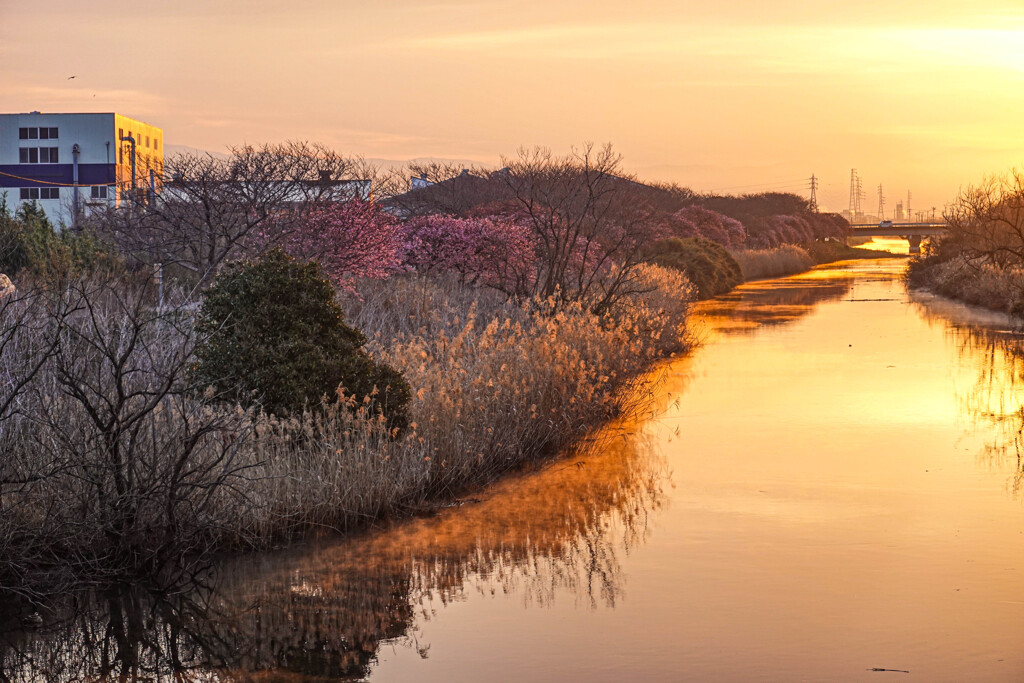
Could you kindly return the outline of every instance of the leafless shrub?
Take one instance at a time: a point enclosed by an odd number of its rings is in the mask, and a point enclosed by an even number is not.
[[[5,452],[0,491],[1,516],[14,531],[10,556],[22,568],[71,570],[95,576],[120,575],[142,569],[159,573],[165,563],[190,554],[218,533],[225,496],[237,498],[245,467],[238,458],[247,439],[248,415],[195,396],[187,375],[195,338],[189,320],[175,309],[157,310],[152,304],[155,295],[145,287],[117,281],[92,278],[68,283],[62,290],[38,295],[28,314],[37,324],[16,324],[11,338],[32,351],[34,375],[21,388],[0,428]],[[20,367],[18,354],[0,355],[0,370],[9,377]]]

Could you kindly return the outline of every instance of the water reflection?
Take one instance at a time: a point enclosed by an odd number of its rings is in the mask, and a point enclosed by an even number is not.
[[[978,457],[980,464],[992,470],[1003,470],[1009,464],[1013,465],[1009,486],[1014,496],[1024,491],[1024,332],[1019,321],[1004,314],[968,306],[924,292],[911,292],[910,298],[919,315],[930,323],[942,325],[947,338],[954,347],[962,364],[973,371],[973,383],[958,392],[963,413],[973,427],[990,435],[988,441]]]
[[[662,504],[665,467],[632,424],[610,426],[597,447],[537,472],[515,476],[459,506],[340,542],[323,542],[292,550],[224,561],[208,579],[213,588],[148,589],[142,586],[114,587],[79,596],[41,610],[43,625],[31,632],[19,625],[0,637],[0,681],[71,680],[332,680],[365,678],[382,642],[405,644],[428,656],[429,644],[420,642],[413,623],[449,602],[463,599],[466,590],[492,594],[513,592],[534,604],[549,604],[558,595],[570,594],[585,606],[615,605],[624,589],[619,557],[645,538],[650,513]]]
[[[823,269],[819,269],[786,279],[757,281],[746,284],[727,294],[699,304],[697,311],[713,328],[727,334],[751,334],[762,326],[788,324],[808,315],[823,303],[841,299],[849,294],[854,280],[854,273],[833,265]]]

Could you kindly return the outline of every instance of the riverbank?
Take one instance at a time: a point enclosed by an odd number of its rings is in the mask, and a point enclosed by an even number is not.
[[[874,680],[873,667],[909,670],[924,681],[1019,680],[1024,661],[1020,654],[1021,483],[1014,439],[989,418],[1019,405],[1019,387],[1002,365],[1009,361],[967,308],[905,292],[902,261],[848,262],[784,280],[757,282],[693,308],[707,330],[700,349],[666,365],[650,409],[633,421],[613,422],[607,448],[504,478],[456,507],[339,538],[334,535],[278,552],[242,555],[218,566],[211,592],[148,597],[139,589],[99,593],[77,619],[60,619],[41,609],[39,627],[0,640],[0,672],[12,680],[74,681],[123,674],[312,682],[348,676],[372,681],[531,680],[757,680],[769,672],[777,680]],[[991,315],[991,333],[1004,334],[1005,323]]]
[[[1014,265],[1000,266],[990,263],[973,263],[959,254],[934,254],[912,260],[907,272],[907,283],[912,288],[928,290],[955,300],[1024,318],[1024,269]]]
[[[195,333],[178,308],[154,313],[148,306],[150,292],[140,291],[126,314],[122,286],[93,284],[74,294],[76,311],[58,324],[49,319],[48,297],[25,287],[4,302],[3,321],[14,342],[7,347],[33,353],[58,329],[64,352],[45,358],[19,398],[19,412],[5,415],[2,514],[0,520],[0,591],[37,597],[104,580],[191,569],[198,558],[215,550],[267,548],[321,531],[341,532],[433,507],[529,463],[542,461],[573,445],[585,446],[592,430],[613,417],[642,409],[649,394],[643,390],[646,374],[658,359],[687,350],[692,343],[686,324],[691,288],[681,274],[647,265],[636,270],[641,292],[623,297],[615,308],[599,316],[576,304],[536,300],[516,304],[493,290],[468,286],[451,277],[411,275],[366,281],[342,297],[346,320],[369,338],[368,350],[401,372],[412,389],[407,430],[396,432],[374,411],[346,400],[281,418],[217,401],[210,391],[196,395],[185,380]],[[0,360],[15,378],[24,357],[8,352]],[[131,338],[113,333],[128,315]],[[75,392],[79,382],[89,382],[87,392]]]
[[[745,281],[774,278],[797,274],[809,270],[816,266],[846,260],[889,258],[905,258],[904,255],[883,251],[848,246],[837,240],[815,242],[801,246],[789,244],[770,249],[758,250],[733,250],[731,254],[740,267]]]

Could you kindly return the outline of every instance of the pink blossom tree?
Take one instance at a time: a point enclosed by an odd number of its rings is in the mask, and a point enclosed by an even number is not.
[[[295,256],[320,260],[327,274],[336,285],[350,289],[355,278],[386,278],[400,267],[403,248],[402,227],[398,220],[373,203],[355,199],[342,202],[323,203],[310,210],[295,223],[293,228],[284,238],[285,248]]]
[[[530,229],[521,223],[501,216],[460,218],[446,215],[430,215],[411,219],[403,228],[405,243],[405,264],[420,272],[455,272],[462,282],[473,285],[485,285],[511,293],[518,289],[522,281],[533,278],[536,265],[536,241]]]
[[[746,241],[747,234],[741,222],[712,210],[697,206],[686,206],[668,218],[669,230],[679,237],[703,237],[727,247],[739,247]]]

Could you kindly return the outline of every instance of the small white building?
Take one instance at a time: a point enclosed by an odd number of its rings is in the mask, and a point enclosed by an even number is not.
[[[75,224],[76,210],[79,216],[93,207],[117,204],[127,199],[133,185],[139,193],[148,192],[152,180],[161,184],[164,142],[161,129],[115,113],[32,113],[0,115],[0,193],[6,193],[8,207],[14,212],[25,202],[35,201],[57,227]],[[134,184],[132,178],[133,154],[135,173]]]

